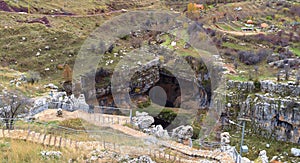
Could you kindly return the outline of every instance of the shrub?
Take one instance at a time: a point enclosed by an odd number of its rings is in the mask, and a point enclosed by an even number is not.
[[[166,108],[164,109],[159,113],[157,117],[160,119],[165,121],[166,122],[170,123],[177,117],[177,113],[170,109],[166,109]]]
[[[254,82],[254,88],[255,86],[254,90],[256,91],[260,91],[261,84],[259,80],[257,78]]]
[[[84,130],[84,127],[81,119],[77,118],[73,118],[75,119],[70,119],[59,122],[59,125],[65,127],[74,129],[79,130]]]
[[[254,52],[248,51],[240,51],[238,52],[238,56],[239,60],[247,65],[254,65],[266,59],[271,53],[271,51],[269,50],[262,49],[258,51],[256,55]]]

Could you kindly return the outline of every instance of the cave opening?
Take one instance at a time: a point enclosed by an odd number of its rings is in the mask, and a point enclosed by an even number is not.
[[[147,93],[150,97],[150,90],[154,87],[158,87],[162,88],[164,92],[163,93],[159,91],[154,95],[156,96],[151,99],[153,103],[160,105],[162,104],[162,101],[160,100],[165,100],[164,107],[171,107],[169,108],[179,107],[180,101],[181,92],[179,83],[175,76],[174,76],[169,72],[167,70],[163,69],[164,70],[160,70],[159,75],[159,79],[157,83],[151,88],[150,88]],[[167,97],[162,97],[165,96]]]

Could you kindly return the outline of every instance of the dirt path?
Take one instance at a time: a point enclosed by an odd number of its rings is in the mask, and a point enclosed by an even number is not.
[[[48,135],[43,134],[34,132],[29,130],[28,131],[24,130],[2,130],[0,133],[0,138],[7,138],[23,140],[45,145],[50,146],[55,146],[61,148],[67,148],[75,150],[82,150],[91,151],[97,148],[100,149],[106,149],[122,153],[133,155],[149,155],[155,158],[162,158],[180,162],[200,162],[208,159],[215,160],[211,162],[230,163],[234,162],[231,157],[226,154],[222,152],[217,152],[205,150],[200,150],[192,149],[188,147],[178,143],[171,141],[163,141],[158,143],[166,147],[179,152],[184,155],[183,157],[179,156],[169,155],[159,150],[161,149],[157,146],[138,147],[134,146],[121,146],[114,143],[95,141],[79,141],[68,139],[58,136],[48,134]],[[192,158],[187,158],[187,156],[190,157]]]
[[[249,32],[235,31],[230,31],[224,30],[216,26],[212,26],[214,27],[212,28],[218,31],[232,35],[239,36],[250,36],[262,34],[265,34],[265,32]]]

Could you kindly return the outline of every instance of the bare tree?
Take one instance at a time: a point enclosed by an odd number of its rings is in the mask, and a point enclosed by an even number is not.
[[[3,121],[5,123],[6,129],[13,129],[13,125],[16,117],[21,114],[29,110],[26,107],[27,102],[28,104],[28,100],[20,95],[18,95],[15,93],[8,92],[4,92],[4,93],[0,95],[0,117]]]

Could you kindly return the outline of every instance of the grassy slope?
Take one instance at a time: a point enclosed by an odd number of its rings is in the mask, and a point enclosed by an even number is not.
[[[55,79],[61,77],[61,72],[57,71],[56,66],[59,64],[68,63],[72,65],[81,46],[88,34],[92,32],[100,24],[109,18],[105,16],[89,17],[76,18],[74,17],[47,17],[49,20],[52,27],[46,27],[45,25],[37,23],[31,24],[15,22],[18,20],[30,20],[40,16],[24,15],[10,15],[6,13],[0,13],[2,22],[0,26],[0,55],[2,58],[2,65],[22,71],[34,70],[39,72],[46,76],[52,77]],[[45,49],[46,45],[50,47],[50,51]],[[25,41],[21,40],[23,36],[27,39]],[[50,68],[50,71],[45,71],[45,68]],[[40,55],[36,56],[39,51]]]
[[[24,0],[14,1],[8,0],[4,0],[11,6],[20,7],[29,9],[30,13],[43,13],[64,12],[73,13],[79,15],[86,14],[90,12],[101,10],[107,10],[106,2],[109,2],[106,0],[78,0],[74,1],[64,0],[50,0],[52,1],[46,0],[28,0],[30,1]]]

